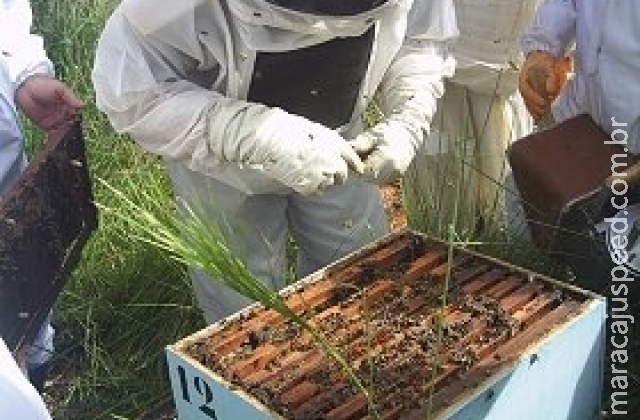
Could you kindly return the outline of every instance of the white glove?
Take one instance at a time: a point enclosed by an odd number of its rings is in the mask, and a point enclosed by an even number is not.
[[[392,119],[379,123],[372,128],[362,133],[349,143],[360,156],[366,156],[364,163],[364,177],[366,181],[383,184],[403,175],[414,158],[423,136],[419,129],[412,129],[407,124]]]
[[[392,64],[384,76],[377,90],[381,114],[387,117],[383,121],[361,134],[351,141],[351,145],[361,156],[365,156],[365,180],[379,184],[384,183],[404,174],[423,142],[436,110],[437,100],[444,92],[444,78],[452,75],[455,69],[455,60],[446,53],[446,44],[422,40],[408,43],[396,55]]]
[[[344,183],[348,176],[349,169],[361,174],[364,166],[363,162],[345,139],[334,130],[300,116],[290,114],[280,109],[242,101],[228,100],[220,102],[210,115],[209,145],[214,155],[228,162],[235,162],[263,172],[299,193],[307,195],[317,193],[333,185]]]

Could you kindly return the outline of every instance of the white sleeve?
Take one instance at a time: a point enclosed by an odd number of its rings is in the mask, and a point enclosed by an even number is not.
[[[0,417],[13,420],[52,420],[41,397],[16,364],[4,341],[0,337]]]
[[[0,4],[0,27],[2,27],[2,36],[0,36],[0,45],[3,60],[6,64],[13,87],[15,91],[25,79],[34,74],[53,74],[53,66],[47,57],[42,38],[31,33],[32,13],[28,0],[2,0]]]
[[[202,169],[210,166],[212,156],[208,144],[208,116],[211,110],[223,97],[220,93],[207,89],[189,81],[188,74],[203,67],[202,58],[205,54],[196,38],[197,33],[193,27],[194,10],[165,26],[162,33],[143,34],[140,27],[133,25],[120,6],[111,16],[98,42],[92,76],[98,108],[107,115],[112,125],[118,132],[130,134],[144,148],[150,152],[183,162],[193,170],[207,172]]]
[[[444,94],[444,79],[452,76],[455,70],[455,60],[448,50],[450,43],[458,34],[455,18],[455,9],[452,0],[432,2],[416,0],[409,14],[406,39],[404,43],[392,61],[379,86],[380,104],[384,115],[404,121],[411,130],[416,130],[416,135],[421,135],[420,129],[428,132],[431,120],[436,110],[436,101]]]
[[[576,32],[575,20],[576,16],[576,0],[546,0],[543,4],[538,7],[533,21],[526,33],[522,36],[521,43],[521,49],[525,55],[532,51],[547,51],[556,56],[564,55],[574,40]]]

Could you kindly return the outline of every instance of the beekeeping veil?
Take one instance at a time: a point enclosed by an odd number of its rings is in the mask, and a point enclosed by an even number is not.
[[[363,30],[359,23],[372,17],[389,6],[397,4],[399,0],[226,0],[226,7],[246,24],[265,25],[272,28],[286,29],[293,29],[298,32],[305,26],[307,33],[312,34],[330,33],[334,36],[352,35]],[[124,0],[122,4],[128,16],[135,17],[135,25],[143,34],[157,31],[178,16],[189,13],[198,7],[213,0],[185,0],[169,2],[163,2],[162,7],[158,7],[155,1]]]
[[[397,0],[228,0],[230,10],[238,20],[237,27],[244,44],[257,53],[255,61],[253,76],[247,96],[249,100],[284,109],[334,128],[344,125],[350,120],[361,87],[367,71],[375,36],[374,22]]]
[[[352,16],[371,11],[385,4],[389,0],[264,0],[281,8],[313,15],[324,16]]]

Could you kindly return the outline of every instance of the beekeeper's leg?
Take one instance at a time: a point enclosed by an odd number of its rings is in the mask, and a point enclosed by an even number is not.
[[[505,106],[504,99],[498,94],[477,93],[469,90],[467,94],[472,120],[473,155],[468,157],[471,170],[470,180],[475,187],[475,200],[477,228],[477,233],[492,233],[504,225],[504,198],[502,186],[506,170],[505,165],[505,153],[509,140],[509,128],[505,116]]]
[[[454,218],[454,208],[458,208],[458,221],[456,231],[463,236],[475,227],[475,187],[470,181],[473,169],[468,163],[473,157],[475,146],[467,97],[467,89],[447,81],[444,96],[439,100],[432,131],[423,144],[403,180],[405,199],[411,225],[435,235],[445,235]]]
[[[55,331],[51,324],[52,314],[53,313],[49,312],[33,342],[27,352],[26,366],[28,377],[35,389],[39,392],[43,391],[46,379],[49,371],[54,350],[53,342]]]
[[[43,400],[27,381],[20,366],[5,344],[4,340],[0,336],[0,411],[2,419],[52,420],[50,416]]]
[[[174,184],[175,193],[179,200],[184,199],[195,211],[203,211],[207,220],[218,224],[226,237],[227,243],[234,255],[244,260],[253,274],[276,290],[282,288],[285,283],[284,277],[286,262],[285,250],[286,240],[286,196],[277,194],[247,195],[236,189],[187,169],[183,166],[167,164]],[[212,323],[238,311],[253,302],[249,299],[244,297],[213,279],[201,271],[191,268],[190,272],[195,294],[206,321]]]
[[[331,187],[319,196],[289,195],[288,217],[292,234],[298,246],[298,262],[297,273],[300,277],[308,274],[379,238],[387,232],[387,223],[379,187],[358,180],[350,181],[343,185]]]

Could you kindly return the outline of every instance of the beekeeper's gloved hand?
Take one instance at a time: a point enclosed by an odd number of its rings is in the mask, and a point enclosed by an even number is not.
[[[290,114],[281,109],[248,102],[227,99],[219,102],[211,112],[210,121],[209,146],[214,154],[224,161],[233,162],[262,171],[267,176],[275,179],[299,193],[307,195],[318,193],[333,185],[345,183],[350,169],[361,174],[364,166],[362,161],[346,140],[336,131],[300,116]]]
[[[401,48],[394,58],[393,62],[382,79],[377,91],[377,101],[383,120],[349,142],[364,160],[364,179],[381,185],[404,174],[420,148],[430,128],[437,105],[437,100],[444,94],[444,79],[451,76],[455,70],[455,60],[448,54],[446,42],[437,42],[426,39],[416,39]]]
[[[558,95],[566,82],[568,74],[571,69],[571,60],[567,57],[556,58],[546,51],[533,51],[528,54],[519,74],[519,89],[528,110],[533,117],[537,120],[544,117],[545,113],[549,112],[549,106]]]
[[[414,158],[422,137],[420,130],[400,121],[391,119],[380,123],[359,135],[351,142],[351,146],[359,155],[364,157],[364,172],[363,176],[367,181],[379,184],[383,184],[403,175]]]

